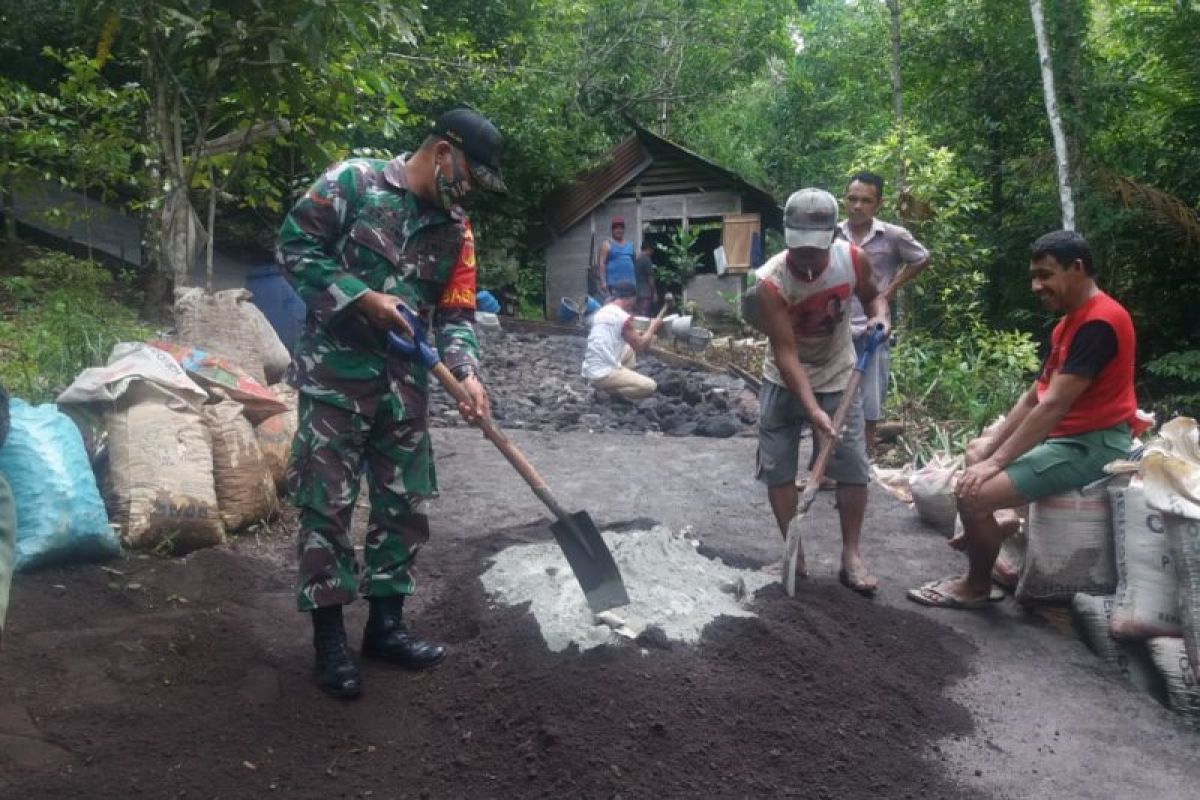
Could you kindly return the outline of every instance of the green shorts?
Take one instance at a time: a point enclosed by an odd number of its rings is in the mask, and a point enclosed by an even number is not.
[[[1005,470],[1017,490],[1025,499],[1030,501],[1080,488],[1105,476],[1102,468],[1113,460],[1127,458],[1131,447],[1130,427],[1123,423],[1114,427],[1068,437],[1047,439],[1009,464]]]

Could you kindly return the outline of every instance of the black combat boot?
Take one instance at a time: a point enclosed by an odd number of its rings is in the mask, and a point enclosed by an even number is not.
[[[383,660],[409,669],[418,670],[431,667],[439,663],[445,658],[446,650],[444,646],[423,640],[409,632],[402,620],[405,596],[400,595],[369,599],[369,615],[364,634],[362,650],[363,657]]]
[[[362,690],[362,682],[360,673],[350,654],[343,622],[342,606],[337,605],[318,608],[311,613],[313,625],[313,637],[315,652],[314,677],[319,688],[333,696],[346,699],[358,697]]]

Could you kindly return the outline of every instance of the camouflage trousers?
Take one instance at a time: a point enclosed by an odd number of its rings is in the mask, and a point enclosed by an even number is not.
[[[298,609],[302,611],[353,602],[357,594],[378,597],[411,594],[415,588],[410,569],[419,549],[429,539],[428,517],[419,512],[420,502],[437,491],[432,449],[425,416],[400,420],[395,403],[380,403],[373,419],[311,398],[301,392],[299,399],[299,419],[286,477],[293,504],[300,510],[298,547],[299,563]],[[361,569],[350,533],[351,519],[359,493],[364,465],[367,475],[370,508]]]

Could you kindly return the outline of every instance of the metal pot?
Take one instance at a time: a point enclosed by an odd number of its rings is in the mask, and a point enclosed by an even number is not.
[[[692,325],[693,315],[673,316],[669,324],[664,323],[664,327],[668,329],[670,335],[677,339],[684,339],[688,338]]]

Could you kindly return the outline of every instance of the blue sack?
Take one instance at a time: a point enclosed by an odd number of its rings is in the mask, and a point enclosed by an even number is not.
[[[0,449],[0,470],[11,487],[17,514],[16,571],[20,572],[54,564],[100,560],[118,555],[121,551],[119,541],[109,522],[79,430],[72,421],[53,405],[31,406],[17,398],[10,401],[10,430],[7,440]]]

